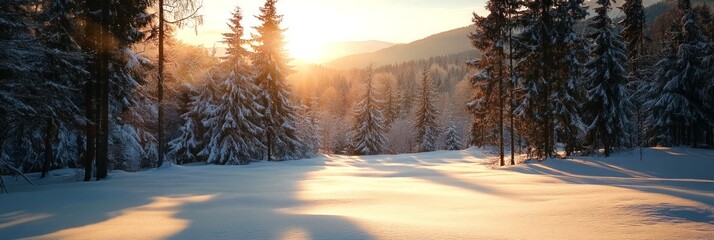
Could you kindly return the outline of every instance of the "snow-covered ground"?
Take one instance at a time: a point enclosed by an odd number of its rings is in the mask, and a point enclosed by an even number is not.
[[[714,150],[658,148],[645,150],[641,161],[637,151],[617,154],[609,158],[581,158],[574,160],[553,160],[497,169],[491,166],[482,150],[474,149],[459,151],[361,157],[329,156],[306,160],[272,163],[260,163],[243,166],[178,166],[135,173],[113,172],[106,182],[48,184],[68,180],[71,170],[58,171],[41,186],[29,186],[8,176],[10,194],[0,194],[0,239],[31,238],[48,239],[395,239],[714,239]]]

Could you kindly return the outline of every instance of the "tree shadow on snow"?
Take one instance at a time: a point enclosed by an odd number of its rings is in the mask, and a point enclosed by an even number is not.
[[[92,238],[91,235],[71,235],[91,231],[100,231],[114,227],[116,232],[100,233],[96,237],[112,239],[132,237],[126,233],[140,233],[144,238],[199,239],[269,239],[292,238],[325,239],[373,239],[369,234],[347,218],[336,216],[296,214],[281,210],[310,204],[299,199],[300,182],[308,178],[310,173],[324,168],[324,158],[307,160],[291,161],[278,164],[261,163],[244,166],[209,166],[191,167],[173,166],[169,168],[135,173],[125,173],[103,182],[63,184],[32,192],[0,195],[0,238],[11,239],[34,237],[45,238]],[[132,219],[147,219],[139,227]],[[48,197],[40,200],[39,195]]]
[[[426,153],[435,155],[426,159],[422,159],[407,155],[390,156],[386,157],[382,156],[377,157],[367,156],[367,161],[352,161],[351,166],[373,169],[377,171],[377,173],[362,174],[361,176],[372,177],[399,177],[420,179],[446,186],[459,188],[473,192],[492,195],[505,198],[515,199],[519,199],[520,195],[512,193],[495,188],[463,180],[455,177],[446,172],[433,169],[429,167],[443,165],[449,163],[477,163],[463,159],[475,156],[464,151],[450,151],[448,156],[444,157],[438,157],[439,152]],[[486,164],[482,162],[480,164]]]
[[[538,174],[553,177],[569,183],[606,185],[630,189],[645,192],[661,194],[696,201],[714,208],[714,176],[711,172],[710,166],[714,163],[714,152],[708,153],[691,152],[691,150],[673,150],[645,149],[645,159],[640,161],[638,156],[622,155],[610,158],[587,158],[586,160],[558,159],[549,160],[541,163],[532,163],[512,168],[503,168],[503,170],[529,174]],[[669,155],[665,158],[647,158],[662,153]],[[705,160],[693,160],[693,156]],[[712,156],[707,161],[705,157]],[[694,164],[689,167],[685,164]]]

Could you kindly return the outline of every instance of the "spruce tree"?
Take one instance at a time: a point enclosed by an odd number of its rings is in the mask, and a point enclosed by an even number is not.
[[[180,117],[183,122],[183,124],[179,127],[180,135],[168,143],[169,147],[168,155],[172,156],[175,162],[179,164],[196,161],[198,161],[199,155],[198,153],[202,150],[204,143],[202,139],[203,132],[201,131],[202,125],[200,121],[200,113],[196,107],[198,104],[197,100],[198,98],[196,91],[192,86],[188,85],[188,90],[185,94],[183,101],[184,102],[183,111]]]
[[[642,128],[641,124],[643,115],[640,110],[641,103],[636,95],[637,86],[641,81],[643,68],[639,67],[645,62],[642,59],[643,51],[645,24],[645,14],[642,0],[626,0],[621,8],[626,16],[619,22],[622,26],[621,35],[626,44],[629,70],[628,83],[629,88],[633,93],[631,97],[631,101],[635,107],[633,114],[633,121],[631,130],[633,141],[637,146],[641,146],[642,142]]]
[[[587,101],[583,105],[589,124],[587,131],[589,141],[593,147],[603,147],[605,156],[609,156],[613,148],[621,146],[625,143],[631,105],[629,101],[629,93],[626,87],[627,81],[627,72],[625,68],[627,57],[625,50],[625,45],[622,41],[608,13],[611,8],[611,0],[598,0],[599,7],[595,9],[597,15],[593,18],[594,22],[590,25],[597,31],[589,36],[593,39],[593,45],[590,52],[591,58],[587,65],[590,81]]]
[[[322,134],[322,129],[318,122],[319,113],[318,98],[314,96],[308,99],[303,109],[300,120],[300,138],[304,141],[303,145],[303,149],[304,157],[313,157],[319,151],[322,146],[322,142],[320,138]]]
[[[575,149],[578,144],[577,137],[582,130],[582,123],[578,108],[582,94],[580,77],[584,60],[586,43],[574,29],[575,23],[585,17],[586,12],[581,0],[563,0],[559,1],[545,0],[522,2],[523,10],[519,12],[516,20],[522,29],[514,38],[513,44],[514,56],[518,60],[515,68],[519,81],[516,95],[518,103],[514,113],[524,125],[519,128],[528,145],[533,148],[537,157],[544,158],[552,157],[555,152],[554,148],[556,140],[565,140],[568,153]]]
[[[385,118],[385,123],[388,129],[394,121],[399,115],[399,107],[398,105],[399,97],[396,91],[395,92],[394,79],[391,77],[385,77],[384,80],[384,86],[385,104],[384,108]]]
[[[247,88],[245,83],[251,80],[244,74],[248,73],[245,68],[243,71],[238,70],[229,72],[219,87],[220,97],[215,110],[204,122],[208,128],[207,133],[209,136],[206,148],[207,162],[217,164],[247,164],[262,152],[263,147],[258,137],[258,133],[263,130],[252,120],[257,111],[251,108],[253,100],[247,92]]]
[[[209,115],[205,122],[208,128],[207,132],[209,136],[206,148],[208,163],[223,164],[248,164],[250,160],[259,158],[263,148],[259,133],[263,131],[258,122],[260,106],[255,103],[255,98],[252,94],[256,89],[251,78],[251,71],[247,63],[247,51],[242,47],[246,41],[242,39],[243,33],[243,28],[240,23],[243,15],[238,7],[234,12],[229,25],[231,32],[224,35],[224,42],[229,46],[228,51],[229,55],[225,57],[224,67],[227,72],[218,88],[220,100],[215,103],[216,108]]]
[[[504,158],[504,137],[503,133],[504,127],[503,116],[505,109],[505,86],[508,74],[505,64],[506,58],[505,48],[506,34],[509,28],[508,7],[507,1],[488,1],[486,7],[491,13],[485,17],[480,17],[474,13],[473,21],[476,27],[476,31],[470,34],[469,37],[474,47],[482,51],[481,59],[468,62],[470,66],[481,70],[471,77],[471,83],[475,93],[472,99],[467,106],[473,113],[475,117],[472,132],[472,144],[483,145],[487,137],[498,141],[500,162],[501,166],[505,165]],[[487,133],[495,130],[496,134],[492,136]]]
[[[630,68],[630,77],[636,77],[639,70],[639,65],[637,62],[642,51],[642,45],[644,40],[645,20],[645,15],[642,0],[625,0],[625,2],[621,8],[625,15],[625,17],[619,22],[622,27],[622,39],[627,43],[627,55]]]
[[[350,148],[352,153],[356,155],[373,155],[385,152],[385,144],[387,140],[385,136],[386,132],[385,122],[382,110],[380,107],[383,103],[378,97],[373,79],[372,67],[370,66],[366,71],[365,76],[364,91],[358,99],[354,113],[354,124],[350,133],[352,139]]]
[[[459,134],[455,125],[452,124],[448,125],[448,126],[445,131],[445,138],[444,142],[446,151],[447,150],[461,150],[463,145],[462,140]]]
[[[429,71],[426,67],[422,72],[417,93],[417,99],[415,115],[414,126],[416,129],[416,142],[419,147],[419,151],[426,152],[437,150],[436,145],[439,133],[437,122],[438,111],[435,105],[436,92],[432,83],[430,80]]]
[[[588,51],[587,39],[575,30],[575,24],[587,16],[587,10],[583,4],[583,0],[561,0],[553,12],[555,16],[555,37],[554,50],[556,66],[553,71],[552,93],[550,97],[552,104],[553,121],[557,136],[564,144],[566,155],[569,155],[581,146],[581,140],[586,127],[583,121],[580,106],[584,100],[586,85],[584,80],[584,67],[587,61]]]
[[[681,0],[679,6],[679,10],[682,15],[680,28],[677,33],[672,34],[672,43],[678,43],[676,49],[672,47],[667,49],[668,53],[655,67],[659,69],[659,77],[649,84],[646,91],[649,97],[644,105],[651,113],[648,117],[646,123],[651,130],[649,136],[650,144],[670,146],[684,144],[696,146],[697,142],[697,133],[703,127],[711,126],[712,109],[706,105],[707,99],[711,97],[710,86],[711,77],[706,70],[712,66],[706,64],[708,49],[707,39],[702,36],[689,0]]]
[[[291,100],[291,88],[286,78],[292,71],[288,65],[288,60],[284,47],[283,30],[280,26],[284,16],[278,14],[275,5],[278,0],[266,0],[265,5],[260,8],[258,19],[262,22],[261,26],[255,27],[257,34],[253,36],[253,48],[255,52],[252,59],[256,73],[255,83],[258,85],[257,102],[261,107],[261,127],[263,131],[262,137],[265,147],[265,155],[269,161],[276,160],[294,159],[300,157],[301,141],[297,135],[296,125],[298,121],[297,110]]]

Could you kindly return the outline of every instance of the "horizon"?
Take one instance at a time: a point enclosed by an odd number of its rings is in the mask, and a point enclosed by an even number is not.
[[[449,0],[436,3],[426,0],[409,1],[405,0],[394,0],[388,1],[370,0],[344,3],[325,0],[297,0],[293,1],[278,1],[277,9],[284,17],[281,27],[285,29],[285,48],[293,59],[305,62],[320,63],[329,60],[324,51],[327,46],[335,43],[377,41],[399,44],[409,43],[439,33],[471,25],[472,13],[485,14],[485,1]],[[227,23],[237,5],[241,8],[243,15],[242,24],[246,31],[244,37],[249,38],[258,22],[255,17],[264,3],[264,0],[231,1],[225,0],[213,0],[209,2],[204,1],[199,14],[203,16],[203,24],[195,28],[183,28],[177,30],[176,37],[184,43],[199,46],[221,48],[225,46],[220,42],[223,38],[222,33],[228,32]],[[338,21],[325,21],[325,19],[338,19]]]

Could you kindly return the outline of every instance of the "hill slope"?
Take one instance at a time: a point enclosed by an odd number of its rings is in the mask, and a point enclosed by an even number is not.
[[[436,56],[440,56],[463,52],[472,49],[470,42],[466,35],[473,29],[469,26],[448,31],[433,35],[423,39],[406,44],[400,44],[371,53],[358,54],[341,58],[324,65],[339,69],[363,68],[368,66],[371,62],[375,67],[390,64],[398,63],[413,60],[425,59]]]

